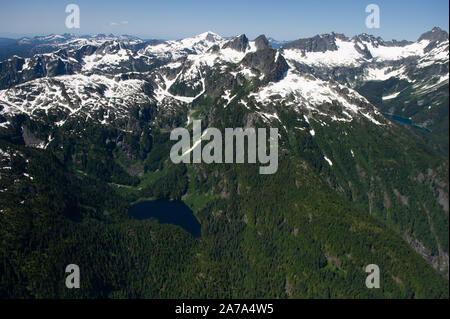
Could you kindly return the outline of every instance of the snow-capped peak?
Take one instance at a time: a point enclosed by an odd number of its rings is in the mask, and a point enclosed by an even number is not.
[[[171,58],[175,60],[182,57],[186,56],[190,54],[198,54],[206,52],[211,47],[216,44],[220,44],[225,40],[217,34],[209,31],[200,34],[196,36],[179,40],[171,40],[155,45],[149,45],[140,51],[141,54],[144,54],[154,56],[158,58]]]
[[[221,36],[211,31],[207,31],[207,32],[202,33],[194,37],[195,38],[208,41],[222,41],[223,39]]]

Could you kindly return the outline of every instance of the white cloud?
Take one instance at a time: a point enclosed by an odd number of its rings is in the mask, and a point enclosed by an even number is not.
[[[123,21],[117,22],[113,21],[109,23],[111,24],[109,25],[114,26],[124,25],[128,24],[128,21],[124,20]]]

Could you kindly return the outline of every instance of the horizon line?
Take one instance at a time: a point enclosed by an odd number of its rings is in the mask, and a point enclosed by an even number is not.
[[[213,31],[210,30],[203,32],[184,37],[172,38],[162,38],[147,36],[143,36],[134,34],[126,33],[120,34],[108,33],[81,33],[75,32],[53,33],[38,34],[36,33],[31,34],[23,33],[4,32],[0,32],[0,38],[7,39],[16,40],[20,40],[25,38],[29,38],[31,39],[41,37],[45,37],[55,35],[71,35],[79,37],[88,36],[92,37],[95,36],[103,35],[107,37],[110,36],[118,37],[123,36],[128,36],[135,37],[141,40],[151,40],[174,41],[195,37],[205,33],[213,33],[225,39],[230,39],[237,36],[242,35],[248,36],[244,33],[238,34],[230,36],[225,36]],[[390,41],[394,40],[399,41],[411,41],[413,40],[399,39],[386,39],[380,36],[376,36],[372,34],[365,32],[355,34],[351,36],[348,36],[344,33],[339,32],[335,31],[331,31],[326,33],[317,33],[313,35],[309,36],[300,37],[293,39],[278,39],[271,36],[267,36],[265,33],[260,34],[277,41],[283,42],[287,42],[294,41],[299,39],[303,39],[312,38],[316,36],[331,34],[339,34],[343,35],[348,38],[352,38],[359,35],[367,35],[372,36],[375,38],[380,38],[386,41]],[[432,29],[426,30],[419,35],[415,41],[423,34],[432,30],[435,28],[439,28],[440,30],[445,31],[448,35],[449,31],[444,28],[435,25]]]

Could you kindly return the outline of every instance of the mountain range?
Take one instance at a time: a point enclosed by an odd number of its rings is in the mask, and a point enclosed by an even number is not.
[[[68,34],[0,41],[0,230],[1,248],[0,295],[8,297],[168,297],[379,298],[448,298],[448,219],[449,215],[448,184],[449,37],[445,31],[435,27],[414,41],[387,41],[364,33],[350,38],[336,32],[282,43],[262,35],[251,41],[243,34],[228,40],[210,31],[182,40],[144,40],[131,36],[77,36]],[[171,144],[169,133],[174,127],[192,128],[193,119],[201,119],[204,127],[279,127],[279,171],[273,176],[258,176],[257,165],[203,164],[174,165],[168,158]],[[182,200],[193,210],[202,227],[202,240],[195,239],[178,227],[130,220],[128,206],[143,198]],[[90,284],[75,292],[62,289],[64,273],[54,270],[72,258],[89,268]],[[376,263],[383,271],[381,290],[369,290],[364,286],[365,265]],[[38,284],[54,271],[58,272],[56,283]]]

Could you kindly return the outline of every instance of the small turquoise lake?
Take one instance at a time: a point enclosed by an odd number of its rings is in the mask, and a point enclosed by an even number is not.
[[[401,124],[409,125],[410,126],[414,128],[422,130],[428,132],[430,132],[430,130],[426,128],[419,126],[415,125],[412,121],[412,120],[408,118],[404,118],[399,116],[386,113],[384,113],[382,114],[393,120]]]

